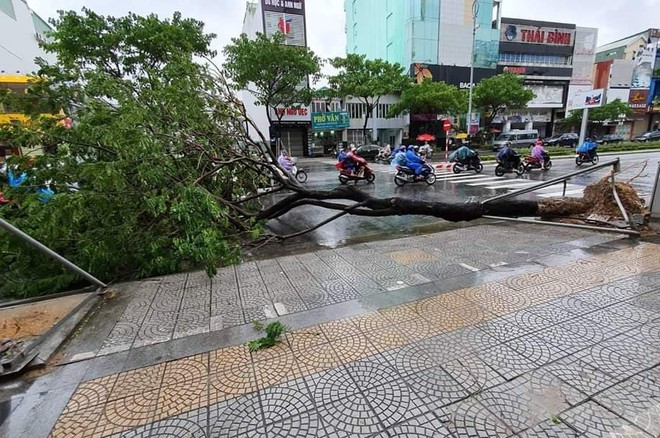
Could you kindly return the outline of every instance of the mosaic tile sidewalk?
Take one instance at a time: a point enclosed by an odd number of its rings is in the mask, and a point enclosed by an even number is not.
[[[211,279],[203,272],[170,276],[141,282],[110,332],[100,346],[88,353],[104,355],[147,346],[242,325],[252,321],[306,311],[440,280],[444,280],[568,251],[576,248],[572,243],[585,240],[595,243],[615,240],[615,236],[572,230],[556,230],[543,237],[543,245],[538,244],[538,227],[480,226],[424,236],[374,242],[335,249],[246,263],[222,269]]]
[[[357,436],[456,437],[516,436],[525,437],[656,437],[660,436],[660,247],[650,244],[643,244],[566,264],[446,293],[347,319],[338,320],[287,333],[283,342],[270,349],[251,354],[244,346],[235,346],[87,381],[78,386],[51,433],[51,437],[249,437],[353,437]]]

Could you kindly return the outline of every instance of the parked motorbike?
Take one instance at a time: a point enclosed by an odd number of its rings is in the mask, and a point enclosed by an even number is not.
[[[599,158],[597,154],[598,153],[592,152],[594,153],[590,156],[589,152],[578,152],[575,161],[577,166],[581,166],[584,163],[590,163],[594,165],[595,165],[599,162]]]
[[[542,167],[540,162],[537,158],[530,156],[525,156],[523,164],[524,170],[528,172],[533,169],[551,170],[552,164],[551,160],[548,154],[544,154],[544,166]]]
[[[375,179],[375,174],[371,168],[366,164],[362,164],[363,172],[359,175],[354,173],[349,169],[343,167],[341,163],[338,163],[334,166],[340,171],[338,178],[341,184],[346,184],[350,181],[354,181],[356,185],[359,180],[364,180],[368,183],[372,183]]]
[[[474,170],[477,174],[483,172],[483,166],[478,155],[469,158],[465,160],[460,160],[456,159],[452,167],[454,173],[458,174],[465,170]]]
[[[504,163],[498,160],[498,163],[495,169],[496,176],[502,176],[506,173],[511,173],[515,172],[519,176],[521,175],[526,171],[521,160],[516,161],[511,161]]]
[[[420,175],[416,175],[414,170],[406,166],[397,165],[394,181],[397,186],[402,186],[408,183],[426,182],[429,185],[433,185],[436,180],[436,176],[433,167],[428,164],[424,164],[423,169]]]

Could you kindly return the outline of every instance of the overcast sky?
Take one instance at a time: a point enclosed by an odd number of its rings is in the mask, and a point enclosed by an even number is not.
[[[509,17],[573,23],[579,26],[599,28],[598,46],[651,27],[660,27],[660,0],[503,0],[503,15]],[[140,14],[155,13],[163,17],[171,16],[173,12],[179,10],[185,16],[196,18],[205,22],[207,31],[218,35],[214,45],[219,52],[232,38],[240,33],[245,10],[245,0],[188,0],[184,2],[179,0],[28,0],[28,4],[44,19],[55,17],[58,10],[79,10],[84,6],[104,15],[122,15],[130,11]],[[318,55],[324,58],[344,55],[345,48],[343,0],[306,0],[308,44]]]

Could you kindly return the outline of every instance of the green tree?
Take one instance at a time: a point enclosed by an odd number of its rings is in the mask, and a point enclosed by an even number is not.
[[[482,80],[474,87],[473,94],[473,103],[476,108],[480,109],[484,117],[485,125],[488,129],[490,127],[494,118],[506,110],[512,110],[525,108],[528,103],[534,98],[535,94],[530,89],[523,87],[523,78],[509,73],[504,73]]]
[[[407,88],[402,93],[399,102],[392,106],[389,113],[389,117],[395,117],[405,112],[411,113],[432,114],[448,114],[457,115],[465,112],[467,105],[467,97],[464,91],[460,90],[455,86],[447,84],[444,82],[435,82],[427,78],[422,82]]]
[[[605,122],[619,119],[622,114],[627,117],[632,115],[633,111],[626,102],[624,102],[619,99],[616,99],[599,107],[589,109],[588,119],[589,127],[589,132],[591,132],[594,125],[601,124]],[[582,122],[583,110],[572,110],[566,118],[561,121],[562,126],[569,129],[572,128],[579,128]]]
[[[10,166],[16,173],[25,172],[30,179],[20,187],[4,191],[17,208],[1,208],[0,215],[106,282],[181,271],[194,266],[204,266],[212,273],[216,266],[237,262],[242,239],[257,236],[261,229],[260,221],[249,216],[237,217],[237,210],[251,208],[249,200],[239,207],[230,203],[268,185],[258,154],[263,154],[252,144],[239,141],[245,130],[242,105],[236,101],[220,74],[209,65],[195,62],[215,55],[208,47],[214,35],[204,34],[202,22],[183,18],[177,13],[169,21],[150,16],[105,17],[85,9],[82,14],[63,11],[55,22],[51,41],[43,46],[57,55],[57,65],[41,65],[40,78],[35,79],[21,109],[33,118],[25,125],[0,127],[0,141],[17,146],[41,146],[52,152],[32,159],[11,157]],[[0,273],[0,297],[23,296],[61,289],[79,281],[50,259],[0,231],[0,256],[4,265]],[[69,130],[55,117],[38,115],[57,107],[72,115],[74,122]],[[34,189],[48,184],[56,193],[46,204],[39,202]],[[79,183],[79,191],[68,190],[71,183]]]
[[[257,104],[266,107],[267,115],[270,125],[274,125],[271,113],[275,115],[275,119],[280,123],[284,114],[281,109],[310,104],[312,95],[308,82],[310,77],[314,83],[320,76],[321,60],[309,48],[284,44],[286,36],[278,31],[270,38],[258,32],[255,39],[250,39],[244,34],[237,38],[233,38],[232,43],[223,48],[226,59],[224,67],[229,77],[238,89],[250,91],[254,96]]]
[[[363,55],[349,54],[344,57],[340,57],[330,60],[330,64],[339,71],[328,78],[330,88],[334,90],[336,96],[343,99],[356,98],[365,106],[365,117],[363,127],[363,137],[367,139],[367,131],[368,121],[373,115],[373,111],[379,103],[382,96],[387,95],[399,95],[412,84],[412,79],[404,73],[404,69],[398,64],[393,64],[380,59],[370,60]]]

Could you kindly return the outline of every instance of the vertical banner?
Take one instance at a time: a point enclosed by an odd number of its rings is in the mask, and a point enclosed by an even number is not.
[[[299,46],[306,46],[306,34],[305,11],[304,0],[261,0],[264,23],[264,34],[269,37],[278,32],[285,35],[287,44]]]

